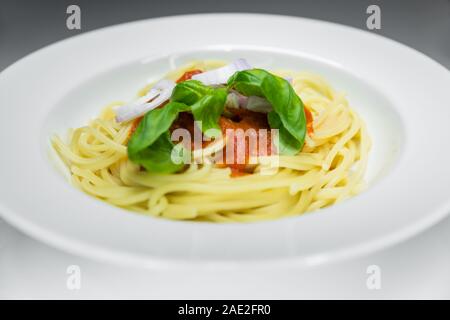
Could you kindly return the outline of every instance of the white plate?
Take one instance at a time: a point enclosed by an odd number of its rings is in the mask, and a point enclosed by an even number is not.
[[[289,263],[299,265],[310,265],[369,252],[402,240],[428,227],[446,215],[450,208],[450,152],[446,143],[450,140],[448,89],[450,85],[450,72],[437,63],[416,51],[390,40],[362,31],[326,22],[279,16],[239,14],[209,14],[153,19],[111,27],[74,37],[43,49],[23,59],[0,74],[0,143],[2,150],[0,161],[0,212],[6,220],[33,236],[55,246],[86,256],[148,266],[196,266],[203,264],[224,266]],[[158,78],[168,71],[193,58],[231,59],[244,56],[255,66],[272,69],[287,68],[313,71],[326,77],[336,89],[347,92],[351,104],[365,119],[374,143],[367,176],[371,187],[362,194],[335,206],[302,216],[275,221],[246,224],[217,224],[170,221],[132,214],[88,196],[69,185],[54,165],[48,141],[51,134],[64,132],[70,127],[81,125],[99,112],[102,106],[113,100],[128,100],[146,81]]]

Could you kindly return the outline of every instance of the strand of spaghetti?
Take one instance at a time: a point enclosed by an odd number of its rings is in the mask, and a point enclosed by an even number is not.
[[[315,139],[322,140],[328,139],[338,135],[345,131],[352,124],[352,120],[347,111],[345,111],[335,116],[330,116],[326,119],[324,121],[321,125],[316,127],[315,132]]]
[[[350,130],[347,131],[334,145],[331,150],[328,154],[322,166],[323,170],[328,170],[330,167],[333,160],[337,153],[358,131],[360,127],[360,122],[359,122],[357,117],[351,112],[352,116],[354,120],[352,123]]]
[[[313,198],[317,192],[321,189],[326,182],[327,181],[326,172],[322,170],[319,172],[319,176],[315,185],[311,188],[307,190],[302,191],[300,197],[298,201],[295,205],[288,213],[288,215],[300,214],[306,211]]]
[[[200,203],[204,203],[209,200],[210,201],[224,201],[235,200],[236,198],[234,194],[204,194],[189,193],[182,195],[177,195],[173,196],[169,195],[167,197],[171,203],[182,204]],[[280,196],[288,192],[288,188],[280,189],[282,188],[274,190],[268,190],[260,192],[250,191],[241,193],[240,199],[251,200],[256,200],[268,195],[272,194],[274,196]]]
[[[97,118],[92,121],[90,126],[88,127],[92,128],[96,128],[98,131],[99,132],[103,131],[109,135],[111,137],[115,137],[117,133],[117,130],[113,127],[112,122],[109,122],[102,119]]]
[[[269,205],[257,208],[251,209],[253,210],[246,212],[241,213],[243,214],[247,214],[252,213],[256,215],[257,214],[262,214],[279,213],[279,215],[283,216],[287,216],[289,212],[290,208],[292,208],[298,200],[298,196],[291,196],[289,193],[285,192],[284,197],[279,199],[281,201],[277,201]]]
[[[124,155],[127,155],[127,147],[121,144],[117,143],[113,140],[107,137],[98,130],[93,129],[95,128],[90,127],[89,130],[92,135],[100,141],[104,143],[106,145],[111,149],[113,149],[117,152]]]
[[[162,184],[183,182],[186,181],[197,181],[209,176],[207,175],[210,174],[212,167],[210,166],[202,166],[200,169],[187,173],[172,175],[162,175],[150,174],[145,172],[133,171],[128,171],[128,178],[134,182],[140,185],[150,187],[157,187]]]
[[[166,208],[162,211],[162,216],[166,218],[173,219],[181,219],[179,220],[193,219],[197,217],[198,213],[195,207],[187,207],[176,205],[168,204]]]
[[[208,221],[220,223],[227,223],[234,222],[234,220],[219,213],[211,213],[213,214],[208,214],[210,215],[200,217],[200,220],[203,221]]]
[[[289,178],[279,179],[268,179],[265,181],[255,184],[242,183],[236,182],[231,185],[226,183],[207,185],[196,183],[189,183],[169,184],[156,188],[150,199],[150,205],[155,205],[159,197],[171,192],[178,192],[186,190],[205,193],[239,193],[248,190],[260,190],[284,187],[291,187],[291,194],[302,189],[306,189],[314,185],[318,170],[308,172],[301,176],[297,176]]]
[[[108,201],[112,203],[113,204],[120,206],[128,206],[146,201],[150,196],[152,192],[152,190],[144,190],[140,191],[136,191],[134,194],[125,196],[126,197],[116,197],[108,198]]]
[[[152,206],[148,205],[148,214],[155,216],[159,216],[168,205],[168,202],[166,197],[162,197],[156,205]]]
[[[327,172],[326,177],[328,181],[325,185],[325,187],[332,187],[336,185],[343,179],[347,178],[347,174],[346,173],[352,164],[353,162],[353,154],[346,148],[344,148],[339,151],[339,153],[342,157],[342,158],[339,164],[332,170]]]
[[[367,135],[365,125],[361,121],[361,150],[362,150],[361,154],[361,158],[358,163],[357,168],[351,178],[346,187],[346,192],[338,197],[337,201],[341,201],[345,199],[348,195],[352,194],[353,190],[359,181],[361,181],[367,165],[368,159],[368,152],[371,144],[370,139]]]
[[[107,186],[97,186],[90,183],[88,179],[82,178],[80,182],[83,189],[97,196],[105,198],[119,198],[131,196],[135,195],[137,191],[146,191],[148,190],[137,189],[133,187],[121,187],[113,186],[115,187]]]
[[[100,155],[104,152],[109,150],[109,146],[105,144],[93,144],[88,142],[88,141],[91,137],[88,133],[84,132],[83,131],[80,135],[78,142],[78,152],[77,152],[73,149],[72,148],[72,152],[81,154],[82,156],[87,157],[96,157]]]
[[[85,158],[80,156],[80,155],[73,152],[66,146],[58,136],[54,136],[52,139],[52,143],[56,151],[62,155],[71,163],[87,166],[96,164],[100,162],[105,160],[114,154],[114,150],[109,150],[100,157],[96,158]]]
[[[330,204],[330,202],[326,200],[319,200],[314,202],[313,202],[308,206],[307,211],[315,211],[326,206]]]
[[[274,194],[269,196],[261,197],[258,199],[251,199],[253,200],[245,199],[240,199],[229,201],[216,201],[208,203],[199,203],[189,206],[196,209],[199,214],[203,213],[207,213],[219,211],[242,210],[269,205],[280,199],[282,197],[276,197]]]
[[[100,174],[103,180],[107,181],[110,185],[114,185],[118,186],[123,185],[122,181],[119,179],[114,175],[110,173],[109,168],[104,168],[100,170]]]
[[[88,170],[79,168],[75,166],[71,166],[71,170],[72,174],[76,175],[82,178],[86,179],[90,182],[95,185],[102,186],[109,186],[110,184],[99,177],[93,173],[93,171]]]

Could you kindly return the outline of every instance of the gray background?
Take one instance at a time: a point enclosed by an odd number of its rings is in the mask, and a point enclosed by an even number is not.
[[[162,16],[210,12],[251,12],[281,14],[306,17],[330,21],[366,29],[366,8],[371,4],[378,4],[381,8],[382,30],[372,31],[402,42],[424,52],[450,69],[450,0],[397,1],[357,0],[236,0],[122,0],[39,0],[0,0],[0,70],[27,54],[51,43],[80,33],[114,24],[140,19]],[[66,28],[66,7],[71,4],[78,4],[82,9],[82,31],[71,31]],[[380,60],[384,54],[380,51]]]
[[[360,259],[300,272],[296,270],[263,274],[252,271],[248,274],[214,274],[212,270],[199,274],[178,274],[139,270],[130,273],[128,269],[99,263],[58,251],[32,240],[0,220],[0,298],[177,298],[182,299],[203,298],[263,298],[267,299],[282,298],[445,298],[450,299],[450,257],[448,249],[450,245],[450,216],[442,222],[407,242]],[[224,0],[220,1],[202,0],[127,0],[72,1],[60,0],[0,0],[0,70],[29,53],[56,41],[101,27],[139,19],[180,14],[210,12],[250,12],[284,14],[326,20],[356,27],[366,29],[366,8],[371,4],[378,4],[381,8],[382,29],[375,32],[404,43],[421,51],[450,68],[450,0],[416,1],[400,1],[352,0],[346,1],[314,0],[289,1],[281,0]],[[365,285],[366,267],[372,263],[383,267],[383,291],[368,291]],[[83,269],[83,291],[66,290],[66,267],[70,264],[80,265]],[[82,11],[82,31],[69,31],[66,27],[66,7],[71,4],[78,4]],[[380,59],[386,59],[380,51]]]

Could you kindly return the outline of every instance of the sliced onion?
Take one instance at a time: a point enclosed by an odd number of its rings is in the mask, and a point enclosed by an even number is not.
[[[248,97],[234,91],[228,94],[226,102],[226,106],[230,108],[241,108],[256,112],[267,113],[273,110],[272,105],[264,98],[257,96],[250,96]]]
[[[149,92],[145,96],[141,97],[129,104],[120,107],[115,110],[116,116],[116,121],[120,122],[132,120],[139,117],[143,115],[147,112],[158,107],[170,98],[173,90],[176,84],[172,80],[163,79],[155,84]]]
[[[233,90],[228,94],[226,102],[226,106],[230,108],[245,108],[247,104],[248,97],[243,95],[240,93],[234,90]]]
[[[228,94],[226,102],[226,106],[230,108],[243,108],[251,111],[263,113],[270,113],[273,109],[272,105],[264,98],[257,96],[246,96],[234,90]],[[283,78],[291,84],[293,83],[293,78],[288,76]]]
[[[268,113],[272,111],[273,109],[271,104],[264,98],[257,96],[249,96],[247,100],[247,102],[245,108],[251,111],[264,113]]]
[[[252,68],[245,59],[240,58],[229,64],[223,67],[198,74],[192,76],[192,79],[200,81],[206,85],[215,85],[227,83],[228,79],[236,72],[239,71],[247,70]]]
[[[239,105],[245,108],[247,104],[248,97],[241,94],[237,92],[236,91],[237,98],[238,96]]]
[[[228,94],[227,97],[225,104],[227,107],[235,109],[239,108],[240,104],[240,101],[237,93],[232,92]]]

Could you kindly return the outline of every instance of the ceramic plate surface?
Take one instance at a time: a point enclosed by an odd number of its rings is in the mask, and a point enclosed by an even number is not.
[[[444,217],[450,211],[450,134],[449,71],[423,54],[391,40],[366,32],[335,24],[306,19],[278,16],[246,14],[208,14],[170,17],[141,21],[105,28],[68,39],[35,52],[0,73],[0,143],[2,150],[0,161],[0,214],[8,221],[25,232],[52,245],[81,255],[144,266],[183,266],[204,264],[218,266],[289,263],[306,266],[365,253],[390,245],[418,233]],[[86,195],[69,184],[51,150],[49,143],[50,136],[84,124],[111,101],[131,99],[142,85],[193,59],[221,59],[230,60],[244,56],[253,66],[270,69],[289,69],[311,71],[325,77],[336,90],[345,92],[351,105],[364,119],[373,142],[366,178],[369,188],[359,195],[336,205],[303,216],[248,224],[220,224],[172,221],[133,214]]]

